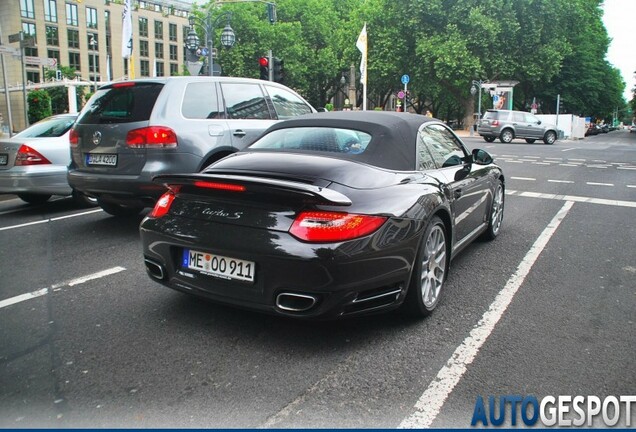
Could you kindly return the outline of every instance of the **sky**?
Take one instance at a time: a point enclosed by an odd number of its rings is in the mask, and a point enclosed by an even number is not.
[[[636,70],[636,34],[635,30],[636,20],[636,0],[604,0],[604,13],[603,20],[609,36],[612,40],[607,55],[607,60],[615,67],[619,69],[623,78],[627,85],[624,94],[626,101],[630,101],[632,97],[631,89],[636,85],[636,80],[633,75]]]

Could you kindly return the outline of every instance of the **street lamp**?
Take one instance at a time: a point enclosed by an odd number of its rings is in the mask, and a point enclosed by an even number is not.
[[[90,45],[92,50],[93,50],[93,62],[94,82],[94,90],[96,93],[97,89],[97,77],[96,56],[96,52],[97,42],[93,35],[91,38],[89,44]]]
[[[226,19],[227,23],[223,29],[221,35],[221,45],[227,48],[231,48],[235,43],[236,38],[233,30],[230,25],[231,12],[225,12],[220,14],[213,19],[211,11],[210,10],[204,20],[192,14],[188,18],[191,29],[186,38],[186,47],[192,51],[197,49],[199,43],[199,39],[193,29],[194,25],[197,24],[203,28],[205,36],[208,60],[208,76],[214,76],[213,67],[214,30],[222,20]]]

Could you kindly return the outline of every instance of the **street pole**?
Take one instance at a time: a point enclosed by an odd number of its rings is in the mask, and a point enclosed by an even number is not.
[[[23,41],[24,41],[24,32],[20,30],[20,45],[21,61],[23,84],[23,94],[24,112],[25,130],[29,125],[27,100],[26,85],[27,79],[26,81],[25,56],[25,49]]]
[[[9,137],[13,137],[13,124],[11,107],[10,94],[8,88],[7,78],[6,65],[4,61],[4,57],[3,53],[0,57],[1,64],[3,76],[5,97],[8,116]],[[1,29],[0,30],[0,45],[2,44],[2,40]],[[0,130],[0,136],[2,133]]]
[[[209,12],[206,18],[205,24],[206,44],[208,48],[208,75],[212,77],[214,73],[213,70],[213,64],[214,60],[213,53],[213,31],[211,19],[211,12]]]
[[[274,72],[273,51],[270,49],[268,52],[268,79],[270,82],[275,80],[273,78]]]

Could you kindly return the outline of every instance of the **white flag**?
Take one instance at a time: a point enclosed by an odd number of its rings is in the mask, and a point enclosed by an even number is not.
[[[122,16],[123,21],[122,24],[122,57],[126,59],[130,58],[132,54],[133,42],[132,16],[131,5],[131,0],[125,0],[124,4],[124,8]]]
[[[367,59],[367,36],[366,23],[365,23],[355,45],[362,54],[360,66],[361,79],[360,80],[361,83],[366,83]]]

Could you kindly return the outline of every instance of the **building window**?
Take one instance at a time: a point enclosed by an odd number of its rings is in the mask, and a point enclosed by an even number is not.
[[[187,36],[190,30],[190,27],[184,25],[182,28],[182,33],[184,42],[187,38]]]
[[[156,61],[155,68],[156,75],[157,77],[161,77],[165,76],[164,62],[160,61]]]
[[[89,73],[98,73],[100,72],[99,61],[99,55],[95,54],[89,54]]]
[[[139,36],[142,37],[148,37],[148,19],[146,18],[139,18]]]
[[[21,16],[25,18],[29,18],[33,19],[35,18],[34,13],[34,0],[20,0],[20,6]]]
[[[111,43],[112,45],[111,36],[107,34],[105,38],[106,42],[106,49],[107,53],[111,53],[112,52],[112,48]]]
[[[25,64],[28,66],[37,67],[41,66],[37,63],[31,64],[28,59],[27,57],[38,57],[38,49],[36,48],[30,47],[26,47],[24,48],[25,60]]]
[[[172,41],[176,42],[177,40],[177,25],[175,24],[170,23],[169,26],[169,40]]]
[[[36,32],[36,28],[34,23],[30,23],[24,22],[22,24],[22,29],[25,38],[30,37],[32,37],[35,41],[37,44]]]
[[[140,56],[143,57],[149,57],[149,46],[148,41],[144,40],[140,40],[139,42]]]
[[[164,57],[164,44],[160,42],[156,42],[155,45],[155,57],[159,59],[163,59]]]
[[[110,11],[106,10],[105,13],[105,27],[107,32],[110,32],[111,23],[110,22]]]
[[[148,77],[149,75],[149,61],[147,60],[141,60],[140,63],[140,76],[143,76]]]
[[[59,46],[59,38],[58,27],[54,26],[46,26],[46,37],[47,45],[55,46]]]
[[[163,38],[163,22],[161,21],[155,21],[154,23],[155,27],[154,31],[155,37],[155,39],[162,40]]]
[[[40,73],[35,71],[26,71],[27,81],[33,83],[39,83],[40,81]]]
[[[76,4],[71,4],[67,3],[66,6],[66,21],[67,25],[78,26],[78,8]]]
[[[68,44],[69,48],[80,48],[79,37],[79,30],[69,29],[67,30],[67,34]]]
[[[98,28],[97,14],[97,10],[95,8],[87,7],[86,8],[86,22],[87,28],[96,29]]]
[[[59,68],[61,64],[60,63],[60,51],[58,50],[48,49],[47,53],[47,57],[50,58],[56,59],[57,61],[57,68]]]
[[[128,76],[129,70],[129,60],[131,59],[123,59],[124,61],[124,75]]]
[[[171,76],[175,76],[179,74],[178,68],[178,64],[174,63],[170,63],[170,74]]]
[[[99,49],[99,45],[98,34],[94,33],[88,33],[87,36],[87,42],[88,50],[91,51],[98,51]]]
[[[56,0],[44,0],[44,11],[45,21],[50,22],[57,23],[57,11]]]
[[[172,45],[172,43],[169,47],[169,56],[170,60],[178,60],[178,50],[176,45]]]
[[[81,71],[80,53],[78,52],[69,52],[69,66],[77,71]]]

